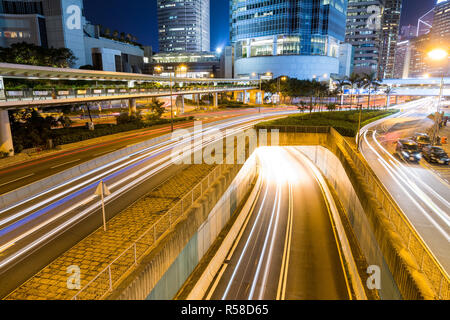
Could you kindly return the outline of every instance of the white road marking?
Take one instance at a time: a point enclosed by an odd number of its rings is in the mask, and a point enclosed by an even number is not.
[[[81,160],[82,159],[78,159],[74,160],[71,161],[67,162],[66,162],[62,164],[57,165],[50,168],[51,169],[53,169],[64,166],[65,165],[77,162]]]
[[[13,180],[0,184],[0,187],[14,182],[21,180],[34,175],[34,173],[27,175]]]

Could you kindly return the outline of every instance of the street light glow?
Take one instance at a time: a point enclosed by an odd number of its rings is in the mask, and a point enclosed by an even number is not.
[[[445,59],[448,55],[447,51],[444,50],[444,49],[436,48],[438,49],[434,49],[429,52],[428,53],[428,57],[432,59],[437,61]]]

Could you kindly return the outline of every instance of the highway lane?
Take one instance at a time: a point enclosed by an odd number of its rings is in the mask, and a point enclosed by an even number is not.
[[[365,158],[378,177],[393,197],[401,209],[447,273],[450,271],[450,190],[448,182],[438,175],[426,164],[424,159],[421,160],[422,164],[414,164],[406,162],[395,155],[395,143],[398,139],[410,137],[416,132],[423,132],[423,129],[432,125],[427,117],[433,110],[434,104],[431,99],[425,99],[407,104],[402,107],[403,111],[394,116],[364,128],[361,150]]]
[[[134,201],[150,189],[141,186],[154,186],[153,181],[161,181],[167,170],[175,174],[178,166],[173,164],[171,152],[173,148],[182,146],[184,142],[170,139],[103,166],[48,190],[43,191],[34,197],[28,198],[8,208],[0,208],[0,271],[1,277],[6,279],[8,275],[15,274],[12,270],[24,265],[24,261],[30,261],[37,256],[36,252],[42,252],[41,248],[47,247],[50,251],[43,254],[46,259],[39,256],[39,263],[30,265],[23,271],[29,276],[31,270],[37,271],[52,259],[88,234],[88,230],[94,230],[101,225],[100,204],[97,197],[93,194],[98,183],[102,178],[113,193],[105,199],[108,207],[113,209],[108,213],[108,219]],[[227,129],[234,128],[237,132],[252,127],[260,119],[292,113],[288,111],[263,114],[255,114],[212,123],[203,127],[203,132],[199,131],[190,134],[190,138],[209,133],[211,129]],[[63,245],[58,239],[64,235],[67,239]],[[201,145],[200,149],[212,141],[208,140]],[[78,234],[78,229],[87,231]]]
[[[256,200],[236,242],[219,272],[206,298],[216,300],[313,300],[332,299],[341,300],[351,299],[351,295],[345,274],[340,252],[333,229],[326,199],[312,171],[299,156],[296,148],[269,147],[258,149],[258,156],[261,162],[262,185]]]
[[[44,178],[71,168],[82,163],[146,140],[170,133],[170,124],[145,129],[103,142],[56,153],[51,155],[0,169],[0,195],[4,194]],[[238,116],[250,115],[256,113],[254,108],[246,109],[226,110],[204,113],[195,113],[191,115],[206,124],[222,120],[231,119]],[[189,128],[193,126],[193,120],[174,124],[175,129]],[[262,113],[268,113],[282,110],[281,108],[275,109],[266,109],[262,108]]]

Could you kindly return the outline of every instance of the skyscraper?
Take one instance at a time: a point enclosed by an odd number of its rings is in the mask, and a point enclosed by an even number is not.
[[[379,66],[378,73],[378,78],[393,78],[394,72],[395,51],[398,40],[400,20],[402,8],[402,0],[385,0],[381,28],[381,45]]]
[[[210,0],[157,0],[158,27],[159,41],[159,51],[163,53],[176,52],[201,52],[210,51]]]
[[[432,29],[430,33],[430,49],[439,47],[448,51],[450,47],[450,0],[439,0],[436,5],[434,9],[434,18],[433,25]],[[445,61],[437,63],[429,62],[432,67],[431,71],[436,77],[443,74],[447,76],[450,75],[450,57]]]
[[[347,0],[328,0],[324,1],[308,0],[256,0],[250,1],[230,0],[231,41],[235,48],[235,77],[257,77],[262,74],[271,73],[275,78],[282,75],[305,79],[310,79],[314,78],[323,80],[339,72],[339,45],[345,38],[345,25]]]
[[[382,33],[381,30],[382,24],[383,4],[383,0],[349,0],[347,16],[346,42],[350,43],[354,48],[353,70],[357,73],[367,73],[378,72],[379,61],[380,57]]]

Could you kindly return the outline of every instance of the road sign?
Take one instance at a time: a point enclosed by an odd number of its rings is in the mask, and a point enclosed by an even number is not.
[[[105,210],[104,197],[112,194],[106,185],[102,180],[97,187],[96,192],[95,190],[95,195],[99,195],[101,197],[102,209],[103,220],[104,230],[106,233],[106,219]]]

